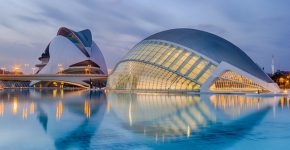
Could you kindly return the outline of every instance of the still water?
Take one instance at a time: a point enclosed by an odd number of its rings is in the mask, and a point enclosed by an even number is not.
[[[263,97],[239,95],[183,95],[161,94],[135,94],[113,93],[106,94],[99,91],[47,90],[8,90],[0,91],[0,149],[10,150],[19,149],[26,150],[34,149],[51,150],[84,149],[88,150],[93,149],[193,149],[197,150],[201,149],[208,150],[231,149],[239,150],[264,149],[289,149],[290,139],[290,119],[289,98],[285,97]]]

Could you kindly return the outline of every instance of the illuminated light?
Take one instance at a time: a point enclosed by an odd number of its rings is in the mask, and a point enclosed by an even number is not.
[[[30,102],[29,111],[30,109],[30,114],[34,114],[35,110],[35,105],[33,101],[31,104]]]
[[[53,89],[52,93],[53,91],[53,97],[55,98],[57,95],[57,90],[55,89]]]
[[[23,119],[27,119],[28,113],[27,108],[23,108],[22,113],[22,117]]]
[[[86,116],[86,118],[90,118],[91,113],[90,104],[90,103],[87,99],[84,104],[84,112]]]
[[[18,110],[18,103],[17,98],[14,98],[13,100],[12,107],[12,111],[14,115],[17,114]]]
[[[283,110],[284,107],[284,98],[282,96],[280,99],[280,105]]]
[[[0,116],[3,116],[4,114],[4,105],[3,100],[0,104]]]
[[[128,113],[129,123],[131,127],[132,125],[132,107],[131,100],[129,104],[129,109]]]
[[[284,94],[288,94],[288,90],[284,90],[283,92]]]
[[[90,69],[86,68],[84,70],[86,75],[87,73],[88,75],[89,70]]]
[[[58,70],[59,74],[62,74],[64,69],[62,64],[58,64]]]
[[[62,115],[63,107],[62,101],[59,101],[57,105],[56,113],[56,117],[59,121]]]
[[[111,108],[110,102],[108,102],[107,105],[106,109],[108,113],[110,112],[110,108]]]
[[[190,128],[191,127],[187,126],[187,137],[189,138],[191,133]]]
[[[60,97],[63,98],[64,92],[64,90],[62,89],[60,91]],[[62,85],[61,89],[62,87],[63,89],[63,83]]]
[[[19,65],[15,65],[14,64],[13,69],[15,73],[15,74],[19,73],[20,69],[21,69]]]
[[[32,74],[36,74],[35,73],[36,68],[35,67],[31,68],[32,70]]]

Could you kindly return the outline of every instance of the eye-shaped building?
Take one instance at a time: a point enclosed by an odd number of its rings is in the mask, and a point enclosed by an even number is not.
[[[246,54],[239,48],[228,41],[222,38],[210,33],[198,30],[190,29],[173,29],[153,34],[139,43],[117,64],[108,80],[107,88],[113,90],[125,90],[148,91],[189,91],[212,92],[271,92],[276,93],[281,92],[279,88],[263,70]]]
[[[100,50],[96,44],[92,39],[91,31],[87,29],[82,31],[76,32],[70,29],[63,27],[61,27],[58,31],[56,36],[48,45],[44,52],[39,59],[41,63],[36,65],[39,69],[36,74],[94,74],[107,75],[107,69],[106,65],[105,60]],[[88,85],[87,83],[80,81],[79,84]],[[36,82],[31,83],[35,84]]]

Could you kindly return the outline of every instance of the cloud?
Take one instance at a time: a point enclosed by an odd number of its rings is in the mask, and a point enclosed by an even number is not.
[[[37,60],[36,54],[40,55],[48,43],[55,35],[59,27],[64,26],[77,31],[88,28],[92,31],[94,39],[104,54],[106,60],[109,68],[113,68],[116,63],[137,43],[148,36],[157,32],[173,28],[194,28],[207,31],[218,35],[230,41],[242,49],[261,66],[264,66],[267,71],[270,71],[271,55],[275,53],[280,69],[286,70],[290,68],[290,64],[284,62],[289,54],[288,49],[290,45],[288,41],[290,36],[290,30],[288,26],[290,22],[290,16],[288,12],[288,8],[289,2],[284,1],[276,2],[259,0],[255,1],[248,0],[236,2],[230,2],[226,0],[214,1],[210,2],[186,0],[181,3],[177,1],[160,0],[155,2],[144,0],[137,1],[133,0],[56,0],[45,1],[33,0],[22,1],[14,0],[1,2],[0,10],[1,18],[0,24],[1,42],[0,50],[3,58],[0,57],[0,65],[9,63],[9,59],[6,58],[12,57],[14,53],[26,53],[17,59],[22,62],[35,63]],[[4,49],[3,45],[11,45],[12,43],[19,46],[5,47]],[[8,51],[5,49],[12,49]]]

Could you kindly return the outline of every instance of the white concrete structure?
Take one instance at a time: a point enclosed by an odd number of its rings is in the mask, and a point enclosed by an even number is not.
[[[108,81],[107,87],[112,90],[162,91],[181,91],[218,92],[268,92],[279,93],[280,90],[277,84],[273,82],[269,76],[246,54],[238,47],[226,40],[222,38],[207,32],[191,29],[173,29],[153,34],[139,43],[118,63]]]
[[[36,65],[39,69],[36,74],[97,74],[107,76],[108,74],[106,65],[105,60],[100,50],[96,44],[92,39],[92,33],[87,29],[82,31],[76,32],[67,28],[63,27],[59,29],[56,37],[49,43],[45,51],[39,59],[41,62],[41,64]],[[31,83],[32,85],[38,82],[36,81]],[[77,83],[83,82],[82,80]],[[85,82],[84,85],[88,85]]]

